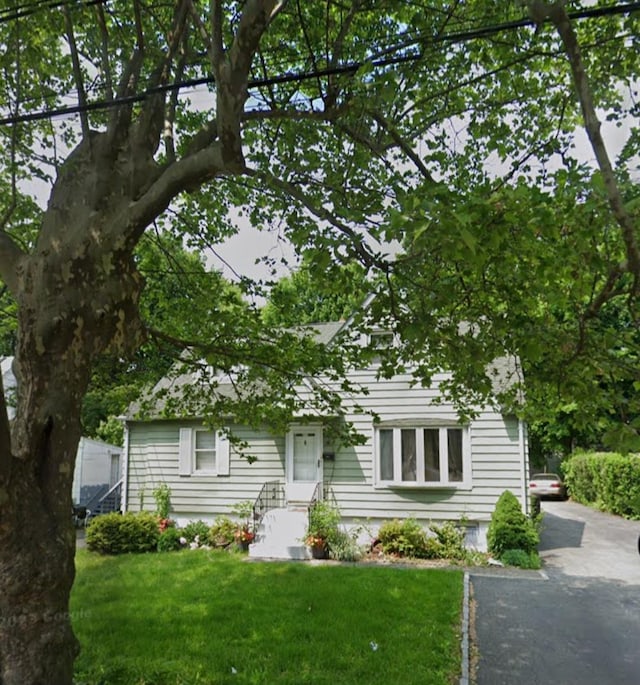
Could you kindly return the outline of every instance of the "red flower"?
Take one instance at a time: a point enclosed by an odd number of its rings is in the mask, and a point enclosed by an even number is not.
[[[253,532],[252,532],[246,528],[243,528],[236,530],[234,536],[237,542],[241,542],[248,543],[252,542],[255,536]]]

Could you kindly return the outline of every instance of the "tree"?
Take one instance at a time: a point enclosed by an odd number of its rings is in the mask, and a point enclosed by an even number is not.
[[[180,340],[205,339],[208,324],[216,307],[226,309],[233,316],[248,309],[249,305],[243,300],[241,291],[225,281],[217,271],[207,271],[200,256],[189,252],[182,247],[180,237],[167,233],[154,232],[144,235],[136,250],[136,265],[146,284],[141,296],[140,311],[152,336],[126,360],[114,353],[102,356],[94,365],[88,389],[83,400],[81,420],[84,435],[112,441],[123,433],[122,424],[113,420],[123,414],[129,405],[167,374],[183,352]],[[161,339],[162,335],[171,336],[174,340]]]
[[[357,311],[374,285],[366,279],[364,270],[359,263],[352,263],[337,271],[332,272],[334,276],[330,281],[326,280],[323,272],[327,265],[304,263],[289,276],[281,279],[270,289],[268,302],[262,311],[263,320],[268,324],[290,327],[313,323],[344,320]]]
[[[606,339],[593,323],[613,298],[625,298],[634,309],[639,275],[634,208],[617,193],[619,180],[605,163],[589,98],[620,121],[630,109],[623,90],[634,91],[640,34],[634,12],[581,9],[569,17],[562,4],[531,3],[536,22],[523,18],[520,5],[497,2],[309,2],[176,0],[158,5],[134,0],[125,8],[100,1],[17,6],[0,14],[2,143],[0,149],[3,207],[0,216],[0,277],[16,304],[17,417],[11,426],[0,407],[0,680],[3,684],[70,683],[76,644],[66,610],[73,572],[74,537],[69,516],[70,492],[82,403],[96,362],[107,353],[126,359],[151,336],[140,309],[143,281],[133,253],[148,227],[169,214],[190,246],[211,246],[230,233],[229,209],[240,206],[255,226],[279,221],[297,250],[325,263],[326,279],[351,261],[378,272],[385,289],[370,313],[379,320],[395,324],[406,339],[398,364],[414,357],[425,380],[436,369],[453,364],[473,397],[486,397],[485,361],[504,349],[541,361],[547,322],[553,322],[553,349],[581,359]],[[338,378],[340,365],[308,340],[268,330],[254,309],[217,307],[200,340],[184,341],[201,349],[209,364],[230,371],[242,361],[240,387],[264,377],[265,398],[219,399],[218,407],[239,417],[281,421],[299,405],[294,392],[297,377],[329,363]],[[578,93],[603,173],[589,186],[591,173],[570,158],[571,137],[579,118],[574,93]],[[34,242],[20,245],[24,182],[35,176],[52,187],[46,209],[32,213]],[[573,290],[571,269],[563,262],[574,241],[589,273]],[[54,125],[52,113],[71,99],[78,119]],[[590,47],[587,88],[574,31]],[[593,210],[593,223],[574,223],[575,202]],[[402,241],[406,254],[393,261],[384,249],[389,240]],[[620,160],[631,159],[640,139],[634,130]],[[491,156],[503,162],[499,179],[487,173]],[[206,97],[197,104],[188,89],[206,83]],[[574,303],[574,328],[562,316],[563,306]],[[564,177],[548,168],[551,159],[565,161]],[[552,370],[562,370],[561,354],[551,355]],[[562,279],[556,290],[549,285],[557,267]],[[522,251],[506,250],[512,233]],[[502,288],[514,286],[517,297],[507,299]],[[538,23],[548,18],[560,36]]]

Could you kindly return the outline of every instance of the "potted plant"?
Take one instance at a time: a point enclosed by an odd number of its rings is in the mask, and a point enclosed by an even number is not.
[[[309,509],[309,514],[308,525],[305,538],[305,544],[310,548],[313,558],[327,558],[332,540],[336,538],[339,529],[340,515],[338,509],[327,502],[323,501],[319,501],[313,503]]]
[[[253,513],[253,502],[249,500],[237,503],[231,510],[240,520],[234,533],[234,539],[239,549],[246,551],[255,538],[255,534],[252,523]]]
[[[249,546],[253,541],[256,535],[244,525],[236,530],[234,534],[234,538],[239,548],[244,551],[247,551]]]

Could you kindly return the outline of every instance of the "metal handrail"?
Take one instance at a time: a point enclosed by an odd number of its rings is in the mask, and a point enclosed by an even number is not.
[[[284,488],[280,481],[269,481],[264,483],[253,505],[253,518],[254,524],[258,523],[269,510],[284,506]]]
[[[92,511],[98,506],[101,501],[106,488],[108,492],[107,484],[101,486],[99,490],[87,501],[82,506],[86,507],[87,510]]]
[[[121,479],[113,485],[107,492],[106,494],[99,499],[98,503],[99,505],[112,494],[118,489],[121,488],[121,487],[123,483],[123,479]]]

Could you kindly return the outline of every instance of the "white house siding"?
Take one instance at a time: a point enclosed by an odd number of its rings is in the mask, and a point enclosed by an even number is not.
[[[352,447],[333,445],[325,438],[324,452],[334,453],[334,459],[324,461],[323,479],[330,487],[346,521],[369,521],[373,530],[383,520],[412,516],[425,523],[465,518],[476,527],[475,541],[481,549],[485,544],[486,528],[498,498],[505,489],[511,490],[525,507],[525,471],[526,439],[515,417],[507,417],[493,409],[484,409],[470,424],[471,476],[467,488],[404,488],[376,487],[374,480],[374,421],[370,414],[357,413],[354,409],[356,402],[366,410],[375,412],[380,422],[440,420],[456,421],[459,416],[450,404],[438,403],[438,386],[445,376],[436,377],[431,388],[411,387],[409,376],[376,381],[374,369],[352,374],[351,380],[369,389],[369,395],[345,399],[346,417],[366,439],[366,444]],[[258,459],[251,465],[231,447],[229,476],[179,476],[179,428],[198,422],[160,421],[129,423],[128,510],[155,509],[153,490],[162,482],[171,488],[172,516],[182,523],[199,518],[210,521],[218,515],[229,514],[234,504],[246,500],[254,500],[265,482],[286,479],[285,436],[274,437],[267,430],[255,431],[242,427],[232,427],[234,434],[251,444],[247,452]]]
[[[186,425],[197,426],[202,424],[174,421],[155,421],[151,422],[132,422],[128,424],[129,438],[129,455],[127,508],[131,511],[154,510],[156,505],[153,496],[154,489],[164,482],[171,488],[171,516],[183,524],[190,520],[201,519],[211,522],[216,516],[230,513],[232,507],[239,502],[256,499],[265,481],[284,480],[285,449],[284,439],[271,436],[267,430],[255,431],[242,427],[231,427],[235,436],[251,443],[245,454],[258,458],[251,465],[232,445],[230,449],[230,472],[228,476],[179,475],[179,430]]]
[[[391,518],[413,516],[421,520],[441,521],[458,519],[463,516],[473,522],[481,522],[481,538],[499,496],[506,489],[511,490],[523,503],[524,456],[518,421],[515,417],[506,417],[491,409],[486,409],[470,423],[470,436],[472,475],[470,489],[444,489],[376,487],[374,483],[374,449],[373,445],[374,425],[370,416],[348,412],[347,417],[367,439],[366,445],[337,449],[334,463],[325,463],[324,479],[331,488],[345,519],[370,519],[372,523]],[[439,382],[445,377],[436,377],[431,388],[410,387],[410,377],[397,377],[391,380],[376,380],[373,371],[353,374],[352,380],[361,384],[369,389],[369,396],[357,398],[358,403],[366,409],[376,412],[380,421],[440,419],[445,420],[457,420],[457,415],[452,405],[436,403]]]

